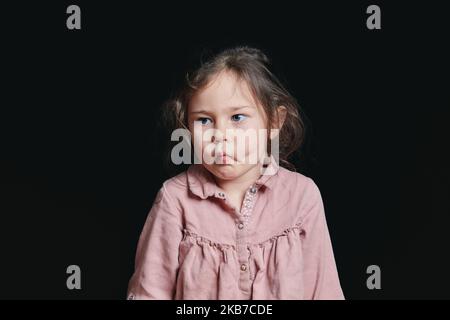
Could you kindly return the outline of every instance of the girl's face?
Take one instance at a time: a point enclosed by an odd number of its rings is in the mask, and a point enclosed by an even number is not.
[[[218,178],[225,180],[232,180],[237,178],[260,165],[260,160],[266,153],[266,141],[267,135],[266,116],[264,110],[253,97],[248,86],[245,81],[240,81],[233,72],[223,71],[216,75],[208,85],[196,93],[190,101],[188,109],[188,117],[189,129],[194,140],[194,149],[197,156],[208,171]]]

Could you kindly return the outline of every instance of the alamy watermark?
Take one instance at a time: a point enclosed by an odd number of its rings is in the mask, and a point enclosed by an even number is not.
[[[171,160],[174,165],[187,164],[205,164],[209,165],[216,164],[228,165],[245,164],[269,164],[272,157],[278,165],[279,157],[279,129],[273,129],[269,130],[265,129],[226,129],[225,133],[220,130],[211,128],[205,129],[200,124],[195,124],[193,133],[187,129],[180,128],[173,131],[171,137],[171,141],[179,142],[171,149]],[[265,169],[263,174],[273,174]]]
[[[381,289],[381,270],[379,266],[377,265],[371,265],[367,267],[366,272],[366,273],[371,275],[366,279],[366,285],[369,290],[380,289]]]
[[[70,275],[66,278],[66,287],[70,290],[75,290],[73,289],[80,290],[81,288],[81,270],[79,266],[77,265],[69,265],[66,270],[66,273]]]

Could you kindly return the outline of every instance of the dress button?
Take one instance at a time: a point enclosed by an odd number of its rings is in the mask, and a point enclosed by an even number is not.
[[[218,193],[219,197],[224,197],[224,193],[220,192]]]
[[[246,264],[242,264],[241,266],[241,270],[244,271],[248,270],[247,269],[247,268]]]
[[[250,190],[251,193],[254,194],[257,192],[257,188],[256,187],[252,187]]]
[[[244,228],[244,224],[243,223],[239,223],[238,226],[239,229],[243,229]]]

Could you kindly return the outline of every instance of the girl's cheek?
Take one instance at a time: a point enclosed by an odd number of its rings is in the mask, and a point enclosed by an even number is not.
[[[206,144],[202,139],[202,137],[201,132],[198,132],[194,130],[193,132],[191,131],[193,141],[194,150],[195,154],[200,158],[198,159],[202,159],[201,155]]]
[[[256,121],[252,118],[251,118],[237,124],[237,128],[239,128],[245,130],[251,129],[256,130],[258,129],[258,126]]]

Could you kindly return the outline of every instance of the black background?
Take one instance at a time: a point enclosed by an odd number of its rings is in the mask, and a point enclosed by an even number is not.
[[[322,192],[342,286],[347,299],[450,298],[449,219],[450,185],[448,71],[448,19],[439,3],[400,1],[394,3],[341,1],[297,3],[290,2],[168,2],[92,1],[33,1],[0,5],[1,67],[0,250],[0,298],[123,299],[133,268],[137,239],[157,191],[168,175],[163,169],[164,151],[168,133],[160,128],[160,106],[183,75],[183,71],[206,48],[213,50],[240,44],[258,46],[271,57],[277,72],[300,103],[309,120],[307,147],[302,151],[304,161],[297,163],[299,171],[313,178]],[[80,5],[82,13],[82,30],[70,31],[66,28],[66,7],[71,4]],[[80,265],[82,272],[82,290],[69,291],[66,287],[66,267],[72,264]],[[366,29],[366,7],[377,3],[381,8],[382,30]],[[381,290],[368,290],[366,268],[373,263],[381,267]]]

